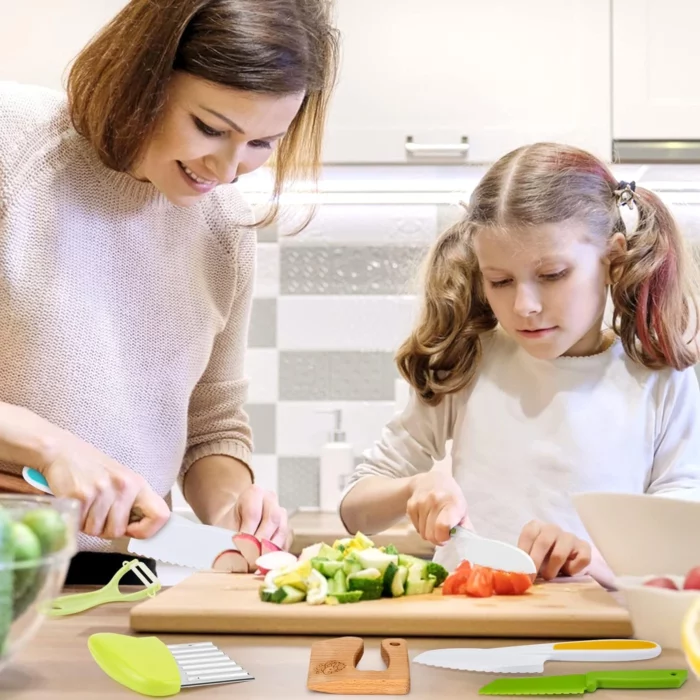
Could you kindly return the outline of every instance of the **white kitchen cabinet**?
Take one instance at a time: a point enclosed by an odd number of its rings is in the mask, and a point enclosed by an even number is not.
[[[700,43],[697,38],[700,24],[700,4],[695,0],[613,0],[613,135],[615,139],[630,140],[689,140],[700,139],[700,82],[697,77],[700,64]]]
[[[40,85],[57,89],[63,88],[67,66],[96,32],[127,4],[127,0],[22,0],[15,2],[8,0],[0,0],[0,79]]]
[[[610,46],[610,0],[491,0],[336,0],[337,23],[342,35],[342,65],[338,88],[331,105],[324,158],[326,162],[447,163],[489,162],[515,147],[538,140],[554,140],[579,145],[608,160],[611,153]]]

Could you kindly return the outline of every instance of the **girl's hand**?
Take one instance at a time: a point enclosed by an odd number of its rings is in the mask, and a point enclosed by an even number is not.
[[[449,538],[451,528],[466,521],[467,515],[467,505],[461,489],[452,476],[438,471],[431,471],[416,475],[411,481],[411,494],[407,503],[407,513],[419,535],[425,540],[437,545],[444,544]]]
[[[533,520],[523,528],[518,543],[518,547],[530,554],[541,577],[547,580],[553,579],[560,574],[572,576],[582,572],[591,562],[591,547],[589,543],[562,529],[554,524]]]
[[[241,492],[235,504],[224,519],[215,524],[240,532],[251,534],[260,539],[266,539],[286,550],[291,546],[292,534],[289,527],[287,511],[279,505],[277,495],[271,491],[267,491],[256,485],[252,484]]]

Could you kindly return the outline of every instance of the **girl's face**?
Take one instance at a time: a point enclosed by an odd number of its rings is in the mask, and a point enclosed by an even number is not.
[[[227,184],[263,165],[270,157],[276,144],[287,130],[300,108],[304,94],[270,95],[240,91],[214,84],[184,73],[176,73],[170,85],[162,119],[139,164],[132,174],[139,179],[150,181],[174,205],[191,206],[220,184]]]
[[[617,234],[611,238],[608,250],[595,243],[586,224],[573,219],[562,223],[541,225],[511,234],[487,230],[479,231],[474,238],[475,251],[482,275],[486,298],[501,327],[531,355],[541,359],[553,359],[562,355],[581,356],[593,354],[600,349],[602,323],[610,277],[609,250],[624,245],[624,236]]]

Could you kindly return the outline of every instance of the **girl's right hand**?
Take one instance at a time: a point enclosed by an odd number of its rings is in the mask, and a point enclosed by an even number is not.
[[[412,476],[411,493],[407,503],[407,513],[419,535],[425,540],[438,546],[449,540],[451,528],[467,521],[467,510],[466,501],[460,487],[452,476],[439,471],[431,471]]]
[[[165,501],[151,489],[145,479],[76,436],[69,433],[63,433],[56,452],[41,470],[55,496],[73,497],[82,503],[80,528],[85,534],[109,539],[125,536],[139,538],[147,538],[155,534],[168,520],[170,511]],[[143,518],[130,524],[130,514],[135,508]]]

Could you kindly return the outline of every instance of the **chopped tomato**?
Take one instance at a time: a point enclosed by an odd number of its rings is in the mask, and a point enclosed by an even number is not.
[[[468,576],[471,571],[472,567],[470,562],[466,560],[463,560],[457,568],[456,571],[467,574]]]
[[[464,595],[464,587],[466,584],[469,574],[463,570],[458,569],[449,575],[443,583],[442,589],[444,595]]]
[[[496,595],[511,595],[514,591],[512,580],[512,574],[506,571],[494,570],[493,577],[494,591]]]
[[[508,572],[495,570],[493,573],[494,579],[494,590],[497,595],[521,595],[531,587],[532,583],[530,577],[525,573]]]
[[[472,566],[470,562],[465,560],[458,566],[456,570],[447,577],[443,584],[442,589],[444,595],[465,595],[473,597],[489,597],[493,595],[523,595],[532,585],[532,579],[526,574],[522,573],[502,571],[480,566]]]
[[[485,567],[478,566],[474,566],[471,570],[466,586],[466,594],[472,597],[489,597],[493,595],[494,591],[494,583],[493,570]]]
[[[511,573],[511,581],[514,589],[513,592],[514,595],[521,595],[527,591],[532,585],[532,579],[528,574],[522,573]]]
[[[443,595],[457,595],[458,593],[459,577],[454,573],[448,576],[443,583],[442,587],[442,591]]]

